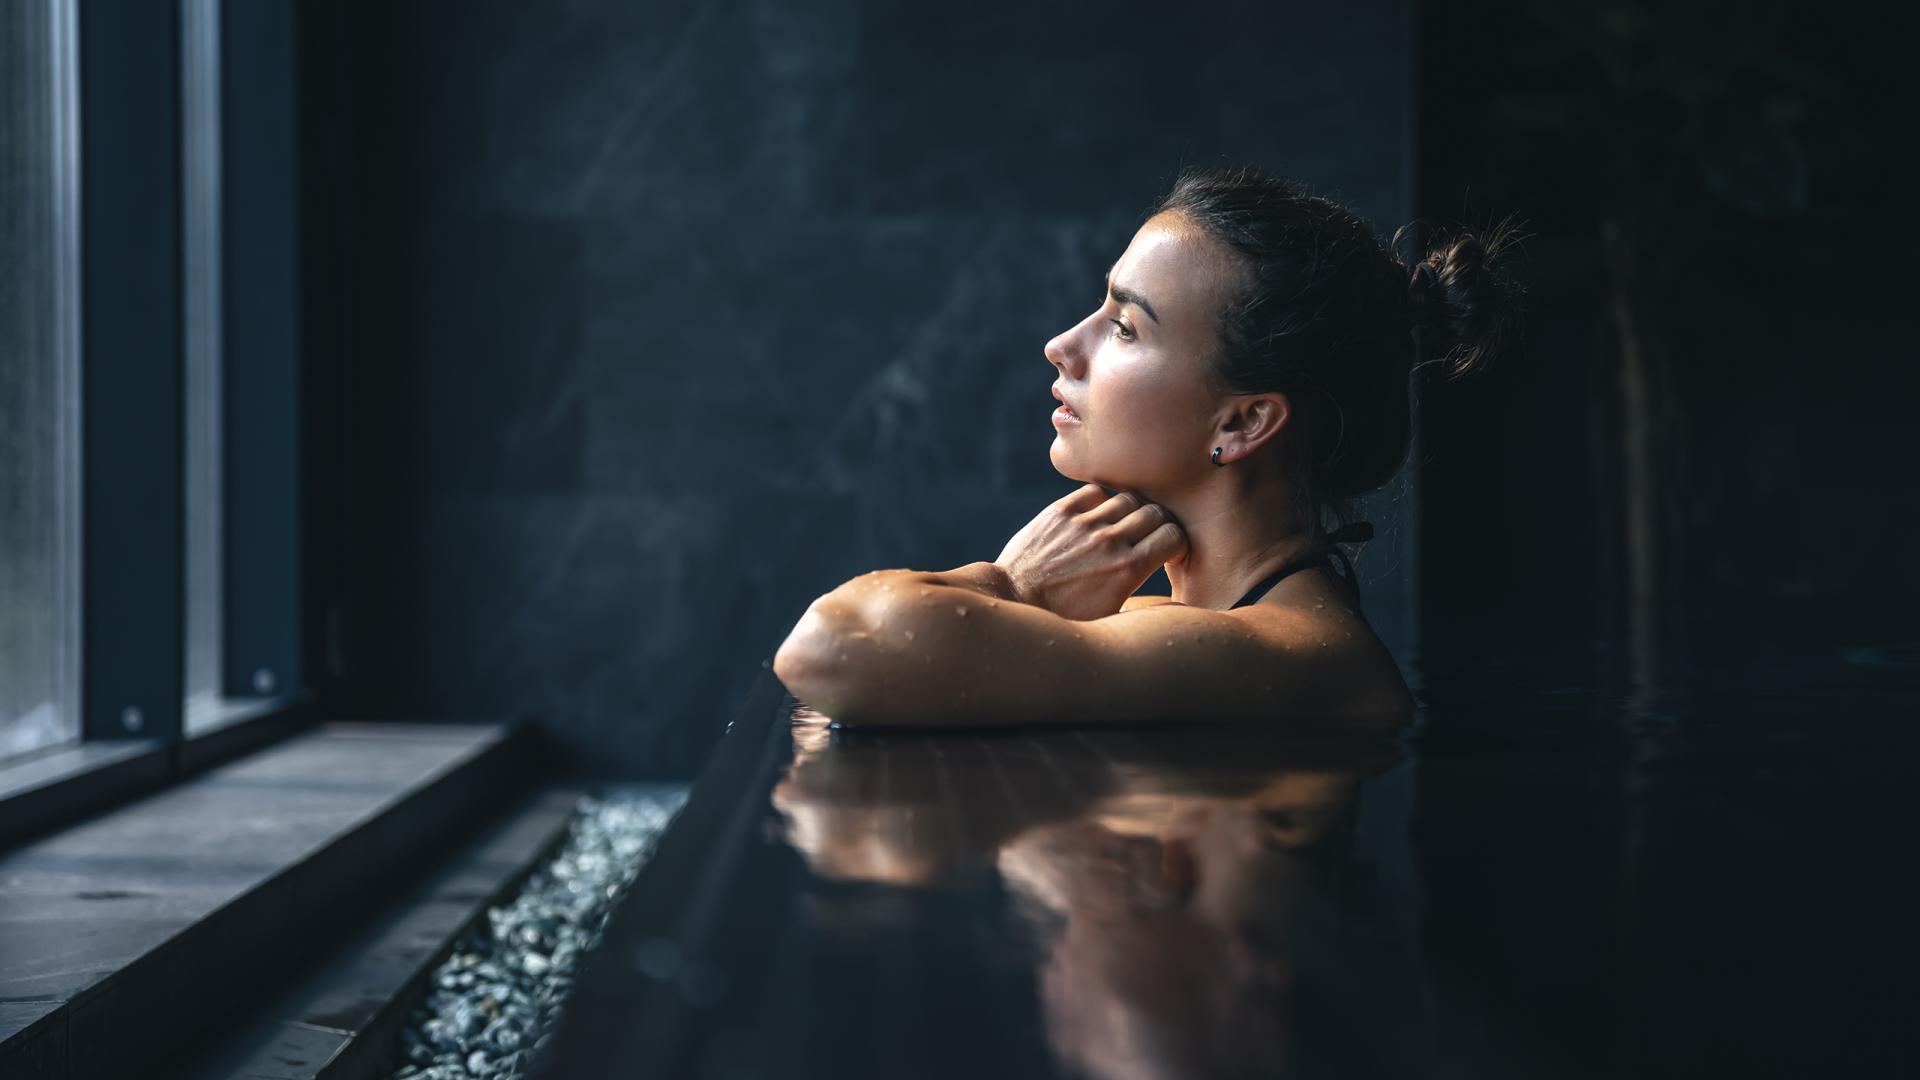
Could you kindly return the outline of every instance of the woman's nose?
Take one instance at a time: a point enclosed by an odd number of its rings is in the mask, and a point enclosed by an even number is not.
[[[1048,361],[1065,374],[1078,379],[1074,369],[1075,363],[1073,351],[1070,346],[1070,332],[1057,335],[1049,341],[1042,350]]]

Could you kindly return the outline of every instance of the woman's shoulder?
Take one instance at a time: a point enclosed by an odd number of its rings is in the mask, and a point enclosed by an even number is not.
[[[1269,646],[1286,656],[1311,658],[1331,697],[1337,698],[1339,711],[1375,711],[1413,707],[1415,702],[1396,661],[1338,579],[1329,574],[1317,582],[1302,574],[1281,582],[1255,603],[1228,611],[1257,632]]]

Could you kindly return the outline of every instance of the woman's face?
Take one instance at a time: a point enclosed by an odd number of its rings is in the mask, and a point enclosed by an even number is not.
[[[1156,215],[1142,226],[1110,272],[1104,302],[1081,322],[1048,341],[1043,352],[1059,373],[1055,385],[1074,415],[1054,414],[1056,438],[1049,452],[1053,465],[1065,477],[1124,490],[1163,492],[1183,487],[1200,468],[1209,467],[1208,453],[1224,401],[1205,376],[1217,340],[1216,321],[1237,279],[1229,251],[1173,213]]]

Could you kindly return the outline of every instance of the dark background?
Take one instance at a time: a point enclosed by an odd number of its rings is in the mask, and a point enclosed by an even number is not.
[[[1516,639],[1565,639],[1600,670],[1680,672],[1720,625],[1866,627],[1915,593],[1915,569],[1879,551],[1914,524],[1902,420],[1915,380],[1894,328],[1893,175],[1879,168],[1872,108],[1892,91],[1894,38],[1849,28],[1835,8],[1490,3],[1471,5],[1152,4],[522,3],[309,4],[302,19],[311,669],[335,706],[377,715],[537,714],[573,766],[642,777],[690,774],[805,603],[852,575],[880,567],[946,568],[993,556],[1012,532],[1071,485],[1048,464],[1046,340],[1098,302],[1100,277],[1182,164],[1247,160],[1297,177],[1356,208],[1386,235],[1411,216],[1483,225],[1512,212],[1526,220],[1527,337],[1486,376],[1425,392],[1415,464],[1370,509],[1385,534],[1361,556],[1370,610],[1407,667],[1469,663]]]
[[[1920,517],[1910,490],[1914,350],[1904,318],[1900,187],[1880,118],[1903,107],[1904,31],[1863,5],[1534,3],[1499,0],[1428,11],[1421,22],[1420,205],[1427,216],[1521,212],[1537,234],[1528,244],[1528,348],[1481,379],[1436,387],[1429,396],[1426,555],[1430,565],[1473,569],[1426,576],[1429,657],[1546,624],[1617,641],[1632,629],[1627,502],[1640,496],[1651,510],[1646,560],[1659,591],[1651,630],[1683,666],[1709,660],[1734,633],[1810,634],[1864,642],[1876,628],[1901,624],[1920,574],[1902,552]],[[1629,413],[1621,388],[1630,345],[1645,355],[1646,421],[1654,484],[1637,497],[1626,465]]]

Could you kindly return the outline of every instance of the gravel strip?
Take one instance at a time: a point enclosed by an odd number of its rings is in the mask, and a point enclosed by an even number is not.
[[[581,798],[567,838],[553,860],[532,874],[512,902],[489,909],[486,923],[473,929],[435,973],[427,999],[411,1016],[402,1037],[405,1065],[392,1074],[394,1080],[467,1077],[518,1078],[534,1074],[544,1063],[553,1027],[582,957],[597,943],[609,913],[651,854],[658,837],[687,798],[682,788],[645,791],[612,790]]]

